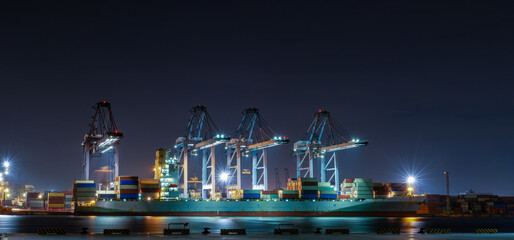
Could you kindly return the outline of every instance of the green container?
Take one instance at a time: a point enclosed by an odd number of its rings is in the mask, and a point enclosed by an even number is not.
[[[335,190],[331,187],[319,187],[318,190],[323,191],[333,191]]]
[[[331,186],[330,182],[318,182],[318,187],[330,187]]]
[[[333,194],[337,195],[337,191],[329,190],[330,191],[325,190],[324,191],[320,191],[320,194],[325,195],[335,195]]]
[[[317,182],[317,179],[315,178],[300,178],[300,181],[303,182]]]
[[[261,192],[261,190],[243,190],[243,194],[260,194]]]
[[[284,190],[283,189],[282,194],[299,194],[299,191],[297,190]]]
[[[302,190],[318,190],[318,187],[316,186],[302,186]]]

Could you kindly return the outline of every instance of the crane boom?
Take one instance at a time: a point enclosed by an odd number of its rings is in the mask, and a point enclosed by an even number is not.
[[[321,168],[321,182],[327,181],[326,176],[327,172],[332,172],[332,175],[329,177],[328,182],[333,182],[337,191],[339,191],[339,171],[337,165],[336,152],[343,150],[364,146],[368,145],[368,141],[353,138],[332,119],[329,112],[321,109],[314,114],[314,119],[308,129],[303,139],[295,143],[293,147],[293,156],[296,156],[297,164],[297,177],[314,177],[314,165],[313,160],[319,157]],[[327,162],[324,156],[328,153],[332,154]]]

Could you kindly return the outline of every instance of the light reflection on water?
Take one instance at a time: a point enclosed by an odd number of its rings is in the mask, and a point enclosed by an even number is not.
[[[0,215],[0,232],[11,233],[35,233],[39,227],[65,227],[69,233],[79,233],[82,227],[88,227],[91,232],[101,232],[107,228],[128,228],[134,233],[162,233],[162,229],[167,228],[168,223],[189,223],[189,227],[193,233],[201,232],[204,227],[210,227],[214,233],[223,228],[246,228],[247,232],[260,233],[270,233],[279,224],[294,224],[302,232],[314,232],[317,227],[325,228],[330,227],[349,228],[352,233],[374,233],[377,228],[388,227],[401,228],[402,232],[417,232],[421,227],[434,226],[450,227],[453,232],[470,232],[477,226],[489,225],[498,228],[503,232],[514,232],[514,218],[429,218],[411,217],[407,218],[359,217],[190,217],[180,216],[176,217],[148,216],[23,216],[14,216]]]

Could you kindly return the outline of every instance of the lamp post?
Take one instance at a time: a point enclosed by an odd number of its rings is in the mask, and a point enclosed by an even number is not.
[[[6,195],[9,191],[9,189],[5,187],[4,175],[4,173],[6,178],[8,174],[9,176],[9,171],[10,163],[8,160],[4,160],[3,165],[2,163],[3,169],[3,173],[0,173],[0,179],[2,192],[2,201],[1,206],[3,207],[6,200]]]
[[[413,190],[414,190],[412,185],[415,181],[415,178],[413,176],[409,176],[407,180],[408,184],[408,190],[409,196],[413,196],[412,195]]]

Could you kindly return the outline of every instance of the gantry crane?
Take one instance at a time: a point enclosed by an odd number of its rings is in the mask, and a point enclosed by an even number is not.
[[[270,126],[262,117],[257,108],[251,107],[242,112],[243,116],[241,121],[236,131],[235,137],[226,143],[227,157],[227,167],[230,172],[229,180],[236,176],[236,184],[229,187],[229,189],[241,189],[241,161],[243,156],[248,157],[251,153],[252,157],[252,189],[268,189],[267,152],[267,148],[283,144],[288,143],[289,139],[284,136],[278,136],[274,130]]]
[[[114,169],[110,175],[110,182],[113,182],[115,178],[119,176],[119,145],[120,141],[123,137],[123,133],[119,131],[115,122],[111,109],[111,103],[104,101],[96,103],[93,107],[95,113],[92,117],[92,121],[90,124],[90,130],[84,137],[82,144],[83,148],[83,159],[82,163],[83,169],[83,180],[89,180],[90,157],[94,154],[99,155],[104,154],[108,152],[113,151],[112,157],[109,161],[110,169]]]
[[[221,133],[214,123],[207,111],[206,107],[202,105],[197,105],[190,109],[191,116],[187,125],[185,136],[177,138],[175,146],[181,166],[180,174],[182,179],[184,198],[188,198],[188,162],[190,154],[194,156],[198,155],[198,151],[202,151],[202,197],[207,199],[207,192],[210,188],[212,197],[215,190],[215,185],[216,181],[215,176],[215,147],[230,140],[230,137]]]
[[[337,167],[336,154],[337,151],[368,145],[368,141],[350,137],[345,130],[338,126],[336,122],[331,117],[329,111],[320,110],[314,114],[314,120],[311,124],[302,140],[295,143],[293,149],[293,156],[296,156],[297,164],[297,177],[314,177],[313,169],[314,171],[313,161],[316,157],[320,159],[321,171],[321,182],[327,182],[326,175],[331,170],[332,174],[328,180],[331,184],[333,179],[337,191],[339,191],[339,172]],[[326,163],[325,155],[331,153],[330,159]]]

